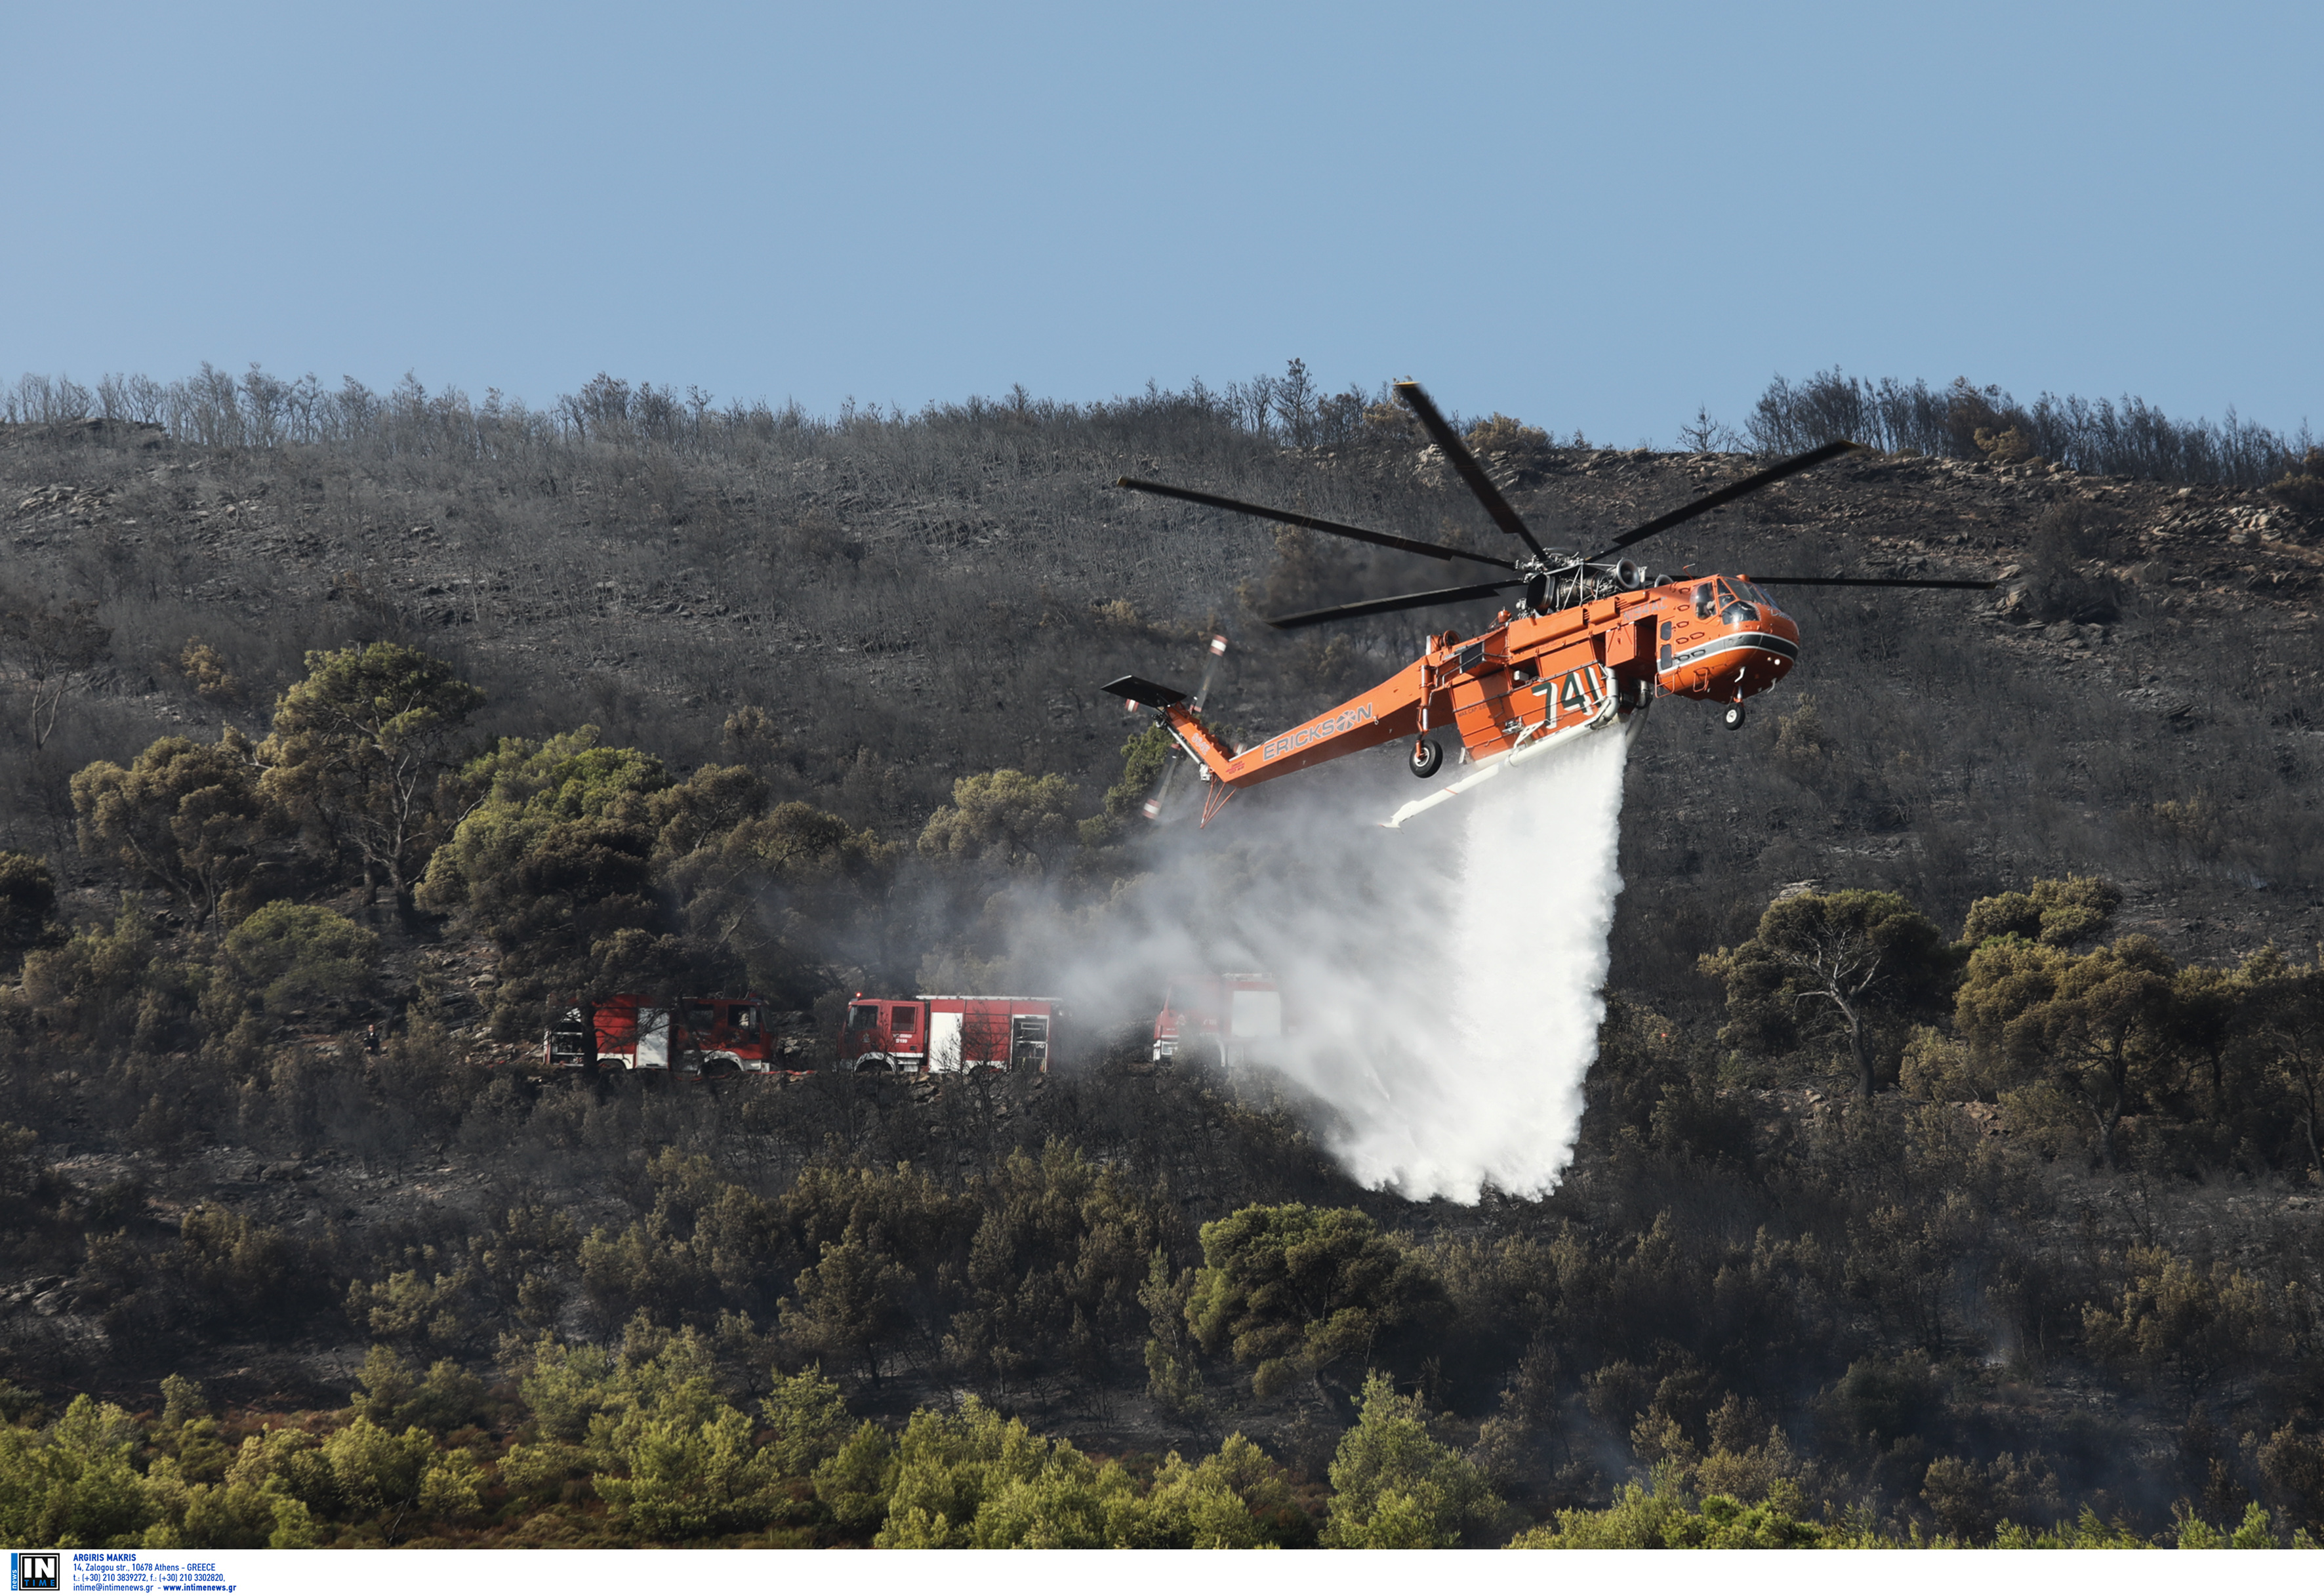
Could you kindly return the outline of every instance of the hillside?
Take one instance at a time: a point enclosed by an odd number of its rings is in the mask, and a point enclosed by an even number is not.
[[[1480,606],[1277,635],[1254,616],[1444,583],[1443,567],[1114,490],[1126,473],[1486,550],[1501,538],[1396,411],[1358,394],[1306,401],[1296,429],[1198,392],[1076,407],[1015,399],[903,415],[709,411],[605,379],[548,413],[401,390],[338,430],[54,420],[0,433],[6,706],[0,850],[17,853],[0,979],[0,1190],[15,1208],[0,1274],[0,1419],[40,1425],[83,1391],[143,1412],[138,1469],[192,1445],[179,1375],[202,1381],[226,1443],[293,1411],[318,1435],[418,1423],[447,1484],[423,1517],[440,1538],[867,1540],[881,1524],[836,1436],[785,1451],[777,1418],[751,1502],[715,1524],[653,1518],[628,1486],[644,1454],[555,1407],[545,1368],[606,1348],[587,1411],[659,1423],[685,1368],[745,1408],[816,1359],[854,1413],[892,1426],[965,1390],[1161,1488],[1157,1458],[1250,1435],[1287,1471],[1240,1499],[1290,1541],[1319,1533],[1370,1367],[1389,1375],[1468,1495],[1437,1531],[1479,1543],[1610,1500],[1633,1471],[1832,1524],[1978,1541],[2094,1509],[2127,1535],[2245,1517],[2324,1532],[2324,1221],[2312,1017],[2324,922],[2324,521],[2299,492],[2078,473],[2015,447],[1851,456],[1639,548],[1657,571],[2000,577],[1998,594],[1798,592],[1803,663],[1731,735],[1700,705],[1656,705],[1628,763],[1609,1016],[1574,1171],[1554,1195],[1462,1207],[1360,1190],[1333,1165],[1330,1114],[1261,1075],[1147,1066],[1140,1038],[1169,973],[1137,957],[1073,961],[1188,899],[1178,955],[1245,947],[1247,909],[1327,867],[1314,817],[1384,813],[1413,788],[1392,748],[1245,795],[1205,832],[1136,823],[1136,722],[1095,687],[1125,671],[1191,686],[1213,630],[1232,639],[1213,710],[1244,736],[1302,720],[1405,662],[1427,630],[1477,626]],[[519,1067],[553,993],[638,972],[770,992],[810,1059],[858,986],[1083,983],[1076,1050],[1053,1076],[921,1083],[818,1075],[693,1088],[530,1081]],[[406,837],[378,859],[298,781],[284,706],[318,689],[327,652],[381,643],[441,662],[446,737]],[[1794,1026],[1751,973],[1772,903],[1829,907],[1862,890],[1927,918],[1929,991],[1881,1014],[1866,1101],[1831,1035]],[[1592,449],[1495,416],[1468,436],[1545,542],[1591,544],[1752,468],[1743,453]],[[1308,1215],[1335,1213],[1321,1307],[1277,1322],[1229,1288]],[[416,1533],[282,1464],[265,1485],[324,1541]],[[175,735],[237,797],[164,813],[136,795],[140,753]],[[204,1522],[154,1485],[146,1524]],[[1513,861],[1507,912],[1523,934],[1526,871]]]
[[[717,757],[733,709],[757,704],[772,715],[785,788],[894,835],[914,831],[960,774],[1004,765],[1068,777],[1089,802],[1113,780],[1125,717],[1094,686],[1130,669],[1167,680],[1194,672],[1196,637],[1215,625],[1240,645],[1217,703],[1250,731],[1301,719],[1408,657],[1426,625],[1461,624],[1459,610],[1282,641],[1252,623],[1242,592],[1281,604],[1441,584],[1434,562],[1292,542],[1281,561],[1263,525],[1112,491],[1112,475],[1142,470],[1252,500],[1491,547],[1482,514],[1402,438],[1291,450],[1160,404],[1148,415],[1047,418],[1002,411],[791,432],[746,454],[586,447],[558,459],[183,449],[143,435],[57,438],[21,427],[1,454],[14,586],[97,604],[114,647],[48,745],[19,755],[5,840],[47,851],[65,842],[60,774],[161,733],[236,717],[255,731],[307,649],[377,636],[429,647],[486,690],[485,733],[589,724],[685,767]],[[2006,599],[1799,595],[1805,662],[1740,741],[1711,738],[1676,706],[1642,743],[1633,785],[1625,923],[1662,922],[1674,881],[1745,910],[1762,889],[1824,874],[1907,887],[1946,918],[1975,894],[2049,872],[2121,876],[2166,938],[2200,921],[2246,946],[2313,939],[2319,560],[2312,527],[2259,491],[2127,482],[1924,457],[1841,462],[1643,547],[1665,569],[2015,576]],[[1621,529],[1741,471],[1740,458],[1530,447],[1495,460],[1520,511],[1571,541]],[[1766,744],[1800,697],[1812,697],[1840,767],[1801,780]],[[197,697],[178,662],[189,635],[222,651],[244,689],[223,707]],[[1731,936],[1732,924],[1699,902],[1690,947]],[[2156,816],[2162,804],[2195,806],[2192,828]]]

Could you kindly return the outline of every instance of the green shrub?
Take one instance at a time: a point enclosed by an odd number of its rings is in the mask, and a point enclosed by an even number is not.
[[[245,1003],[253,1000],[270,1015],[331,1008],[350,1009],[368,1001],[374,992],[374,966],[379,949],[378,936],[328,909],[279,899],[262,908],[237,925],[223,940],[219,974]]]
[[[2299,468],[2282,476],[2269,485],[2267,492],[2293,512],[2307,516],[2324,516],[2324,448],[2311,448],[2305,456]]]
[[[1355,1209],[1324,1210],[1294,1204],[1249,1207],[1201,1227],[1204,1260],[1186,1309],[1187,1320],[1205,1352],[1231,1351],[1236,1361],[1254,1366],[1253,1388],[1263,1397],[1352,1358],[1390,1355],[1399,1343],[1439,1320],[1444,1306],[1443,1287],[1427,1266],[1396,1238],[1381,1236],[1369,1216]]]
[[[1333,1495],[1322,1539],[1324,1545],[1349,1549],[1443,1548],[1460,1545],[1465,1537],[1491,1525],[1504,1508],[1475,1466],[1430,1435],[1418,1397],[1399,1398],[1385,1377],[1376,1372],[1366,1379],[1358,1424],[1342,1435],[1330,1471]]]
[[[215,744],[167,736],[152,743],[126,768],[101,760],[78,771],[69,783],[81,850],[92,855],[106,855],[179,898],[198,922],[245,907],[262,872],[261,844],[281,829],[284,818],[263,791],[255,750],[230,726]]]

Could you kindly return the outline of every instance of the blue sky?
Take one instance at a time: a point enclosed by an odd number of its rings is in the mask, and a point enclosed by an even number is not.
[[[1201,376],[1216,385],[1302,357],[1326,385],[1419,375],[1450,409],[1501,411],[1606,442],[1668,444],[1698,402],[1733,421],[1773,375],[1825,368],[2150,399],[2175,413],[2322,426],[2324,6],[781,5],[115,5],[0,9],[0,372],[187,374],[199,363],[501,391],[542,403],[599,371],[830,411],[844,398],[906,407],[1009,388],[1081,400]]]

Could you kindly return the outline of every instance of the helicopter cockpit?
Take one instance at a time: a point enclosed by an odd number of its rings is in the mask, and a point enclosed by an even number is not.
[[[1697,585],[1693,595],[1696,617],[1705,620],[1715,618],[1730,629],[1760,624],[1764,613],[1781,613],[1771,599],[1762,589],[1746,580],[1721,577]]]

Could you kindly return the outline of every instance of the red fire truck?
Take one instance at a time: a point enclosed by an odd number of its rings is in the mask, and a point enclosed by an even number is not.
[[[1246,1059],[1253,1044],[1263,1044],[1285,1034],[1280,992],[1274,976],[1262,973],[1222,973],[1175,980],[1167,990],[1164,1005],[1154,1025],[1151,1061],[1157,1063],[1175,1058],[1199,1057],[1229,1066]]]
[[[1056,997],[926,995],[907,999],[878,998],[858,993],[851,1004],[836,1051],[841,1068],[870,1073],[959,1073],[976,1068],[1028,1069],[1046,1074],[1056,1040],[1054,1027],[1065,1018],[1065,1005]]]
[[[780,1067],[780,1042],[770,1032],[768,1006],[757,996],[663,998],[630,992],[576,1003],[562,1010],[551,1023],[544,1045],[544,1062],[551,1068],[588,1068],[661,1071],[700,1077],[742,1073],[765,1073]]]

